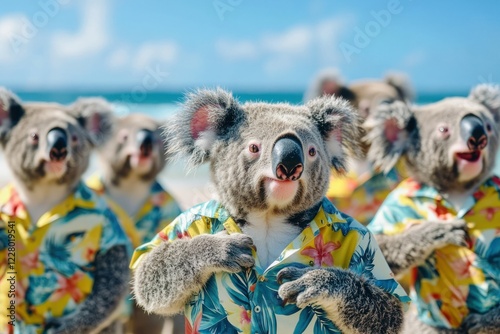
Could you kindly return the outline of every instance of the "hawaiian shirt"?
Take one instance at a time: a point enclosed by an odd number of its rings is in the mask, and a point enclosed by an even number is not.
[[[342,177],[336,176],[333,172],[330,177],[330,185],[327,194],[328,199],[341,211],[353,217],[364,225],[366,225],[370,222],[385,199],[389,194],[404,178],[404,170],[402,162],[386,174],[372,170],[361,175],[359,175],[352,171]]]
[[[151,187],[150,195],[142,207],[138,212],[135,217],[129,217],[125,210],[122,208],[108,196],[106,196],[106,190],[101,178],[95,175],[87,180],[87,185],[99,194],[104,195],[110,207],[117,216],[134,247],[137,247],[153,239],[156,234],[170,223],[182,212],[175,200],[156,180]]]
[[[284,305],[277,293],[279,286],[275,277],[280,270],[288,266],[305,267],[334,267],[347,268],[365,277],[374,284],[394,295],[405,303],[410,301],[393,276],[373,236],[366,228],[350,217],[341,213],[325,198],[316,216],[295,240],[286,247],[278,258],[267,268],[261,268],[255,249],[253,253],[256,266],[236,274],[224,273],[214,274],[199,293],[195,295],[185,307],[186,325],[186,333],[339,333],[338,329],[326,316],[324,311],[315,307],[298,308],[293,304]],[[210,201],[199,205],[185,212],[156,236],[152,241],[136,249],[132,259],[131,268],[135,268],[145,254],[162,243],[184,238],[190,238],[203,234],[214,234],[225,230],[229,233],[243,233],[226,210],[217,201]]]
[[[419,317],[423,322],[436,327],[457,328],[468,313],[483,313],[500,304],[500,178],[494,176],[481,185],[460,211],[456,211],[451,204],[433,188],[419,183],[412,179],[405,180],[390,194],[369,226],[373,232],[391,235],[400,233],[414,224],[418,224],[422,220],[447,221],[459,218],[465,220],[468,224],[470,240],[467,247],[448,245],[433,252],[424,263],[412,269],[410,275],[410,294],[417,307]]]
[[[0,190],[0,279],[2,283],[0,289],[0,333],[11,332],[22,334],[43,333],[45,323],[52,318],[56,318],[70,314],[83,302],[92,291],[94,278],[95,262],[97,254],[101,254],[118,245],[130,246],[127,238],[114,215],[103,200],[80,182],[72,195],[43,215],[36,223],[32,223],[27,212],[16,191],[11,185]],[[13,327],[7,323],[11,314],[10,305],[14,305],[12,313],[17,317]]]

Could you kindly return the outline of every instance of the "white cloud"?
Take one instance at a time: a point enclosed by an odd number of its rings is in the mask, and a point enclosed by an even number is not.
[[[169,41],[162,41],[158,42],[149,42],[145,43],[139,47],[139,49],[134,57],[133,67],[137,70],[144,70],[148,66],[154,63],[172,64],[177,58],[179,52],[179,48],[177,44],[173,42]]]
[[[417,50],[410,53],[405,56],[402,61],[402,66],[404,67],[411,68],[419,65],[425,61],[427,57],[426,53],[425,52],[421,50]]]
[[[121,68],[125,66],[129,63],[130,59],[130,55],[128,49],[125,47],[120,47],[112,52],[108,58],[108,66],[113,69]]]
[[[24,30],[28,21],[27,17],[21,14],[10,14],[0,18],[0,61],[5,62],[11,62],[16,60],[18,55],[22,50],[24,44],[26,43],[27,39],[24,35]]]
[[[264,49],[273,53],[286,53],[299,54],[304,52],[310,47],[313,37],[312,28],[305,26],[296,26],[282,33],[264,35],[261,44]]]
[[[249,41],[232,41],[225,39],[221,39],[216,42],[215,46],[218,53],[226,59],[231,60],[254,59],[258,56],[258,52],[257,47],[253,42]]]
[[[320,22],[318,24],[293,26],[281,32],[273,32],[267,33],[254,40],[236,41],[228,41],[224,39],[220,39],[216,44],[216,52],[224,59],[235,61],[259,58],[263,58],[265,62],[264,67],[268,73],[285,71],[291,68],[297,63],[314,56],[317,56],[324,66],[331,64],[341,58],[335,45],[339,42],[340,36],[351,23],[353,19],[349,16],[331,18]]]
[[[106,46],[110,40],[107,23],[109,20],[108,15],[109,13],[108,2],[103,0],[87,0],[82,3],[81,24],[79,30],[75,33],[70,33],[66,31],[59,31],[54,33],[52,37],[52,48],[55,56],[62,58],[77,58],[84,57],[96,54],[102,51]]]

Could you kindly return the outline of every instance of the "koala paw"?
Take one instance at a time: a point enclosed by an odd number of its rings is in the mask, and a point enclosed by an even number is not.
[[[328,285],[328,275],[335,275],[329,271],[323,269],[307,268],[300,269],[293,267],[289,267],[281,270],[277,276],[278,283],[281,285],[278,291],[278,294],[285,304],[288,303],[295,303],[300,308],[304,308],[311,305],[321,305],[324,300],[331,296],[333,287]],[[282,284],[283,281],[288,281],[286,282]]]
[[[473,313],[475,314],[470,314],[465,318],[461,327],[465,328],[465,332],[469,334],[492,334],[499,333],[499,329],[498,324],[491,324],[487,323],[489,317],[482,314]]]
[[[448,245],[454,245],[458,246],[467,247],[467,242],[468,236],[466,222],[463,220],[456,220],[449,222],[431,222],[426,224],[425,233],[427,238],[428,238],[437,246],[436,248],[442,247]]]
[[[250,237],[244,234],[237,233],[231,234],[223,233],[225,234],[218,234],[214,236],[217,241],[217,249],[216,254],[210,254],[211,260],[215,268],[232,273],[240,272],[244,268],[249,268],[254,266],[255,262],[252,256],[253,241]]]

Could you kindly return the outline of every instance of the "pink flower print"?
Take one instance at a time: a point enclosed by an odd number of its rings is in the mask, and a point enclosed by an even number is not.
[[[76,272],[74,275],[68,278],[63,276],[59,276],[58,279],[59,288],[55,291],[51,298],[53,300],[58,300],[64,296],[69,294],[74,302],[79,303],[84,297],[84,293],[78,288],[78,283],[83,276],[82,272]]]
[[[321,234],[315,237],[314,243],[314,247],[308,247],[301,251],[301,254],[313,258],[315,266],[320,267],[324,264],[327,266],[333,266],[334,261],[331,252],[340,248],[341,246],[340,241],[336,242],[332,242],[324,243],[323,238]]]
[[[158,193],[152,196],[151,201],[152,202],[154,206],[158,207],[162,206],[164,202],[166,199],[166,194],[162,192],[160,193]]]
[[[197,315],[194,322],[192,328],[189,322],[186,317],[185,324],[185,333],[188,334],[200,334],[199,329],[201,322],[202,316],[202,312],[200,311]]]
[[[18,217],[21,213],[25,211],[25,208],[17,192],[14,188],[12,188],[10,198],[8,202],[4,205],[2,209],[6,214],[11,216]]]
[[[28,254],[21,259],[21,263],[23,270],[23,271],[28,272],[39,267],[39,254],[38,250],[37,250]]]

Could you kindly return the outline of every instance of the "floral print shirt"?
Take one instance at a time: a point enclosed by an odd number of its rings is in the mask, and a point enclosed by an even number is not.
[[[412,269],[410,276],[411,296],[416,305],[420,319],[425,323],[437,327],[458,328],[469,313],[483,313],[500,304],[500,178],[494,176],[482,184],[467,201],[462,209],[457,212],[452,205],[433,188],[419,183],[410,178],[404,181],[390,194],[369,226],[373,232],[391,235],[400,233],[414,224],[427,220],[444,222],[459,218],[467,222],[470,240],[467,247],[448,245],[433,252],[424,263]]]
[[[45,324],[52,318],[56,318],[70,314],[83,302],[92,291],[96,256],[118,245],[130,246],[127,238],[114,215],[103,200],[80,182],[72,195],[46,213],[36,222],[31,222],[28,214],[15,189],[11,185],[0,190],[0,333],[12,332],[22,334],[43,333]],[[13,303],[15,304],[15,315],[17,319],[14,327],[8,324],[10,312],[7,308]],[[11,246],[15,249],[13,256]]]
[[[362,175],[359,175],[352,171],[344,176],[340,177],[332,173],[330,177],[330,183],[327,195],[328,199],[341,211],[349,215],[357,220],[365,226],[370,222],[385,199],[389,194],[404,178],[405,173],[403,164],[401,161],[396,167],[392,169],[386,174],[372,170]]]
[[[295,240],[284,249],[279,257],[267,268],[261,267],[257,256],[254,250],[255,267],[237,274],[221,273],[213,275],[199,293],[193,296],[191,300],[185,307],[187,333],[339,333],[338,329],[326,316],[323,310],[313,307],[299,309],[293,304],[284,305],[277,293],[279,286],[275,277],[280,270],[288,266],[305,267],[337,267],[349,269],[365,277],[374,284],[394,295],[404,302],[410,301],[404,291],[395,280],[372,235],[367,229],[350,217],[341,213],[325,198],[316,216]],[[136,249],[130,267],[135,268],[143,256],[161,243],[183,238],[190,238],[203,234],[213,234],[225,230],[229,233],[242,233],[239,227],[224,208],[217,201],[210,201],[192,208],[181,215],[161,232],[150,242]]]
[[[161,230],[169,224],[182,212],[175,200],[156,180],[151,187],[150,195],[135,217],[129,217],[123,208],[122,208],[108,196],[106,196],[106,190],[101,178],[95,175],[87,180],[87,185],[99,194],[105,196],[109,206],[117,216],[127,235],[135,248],[149,241]]]

